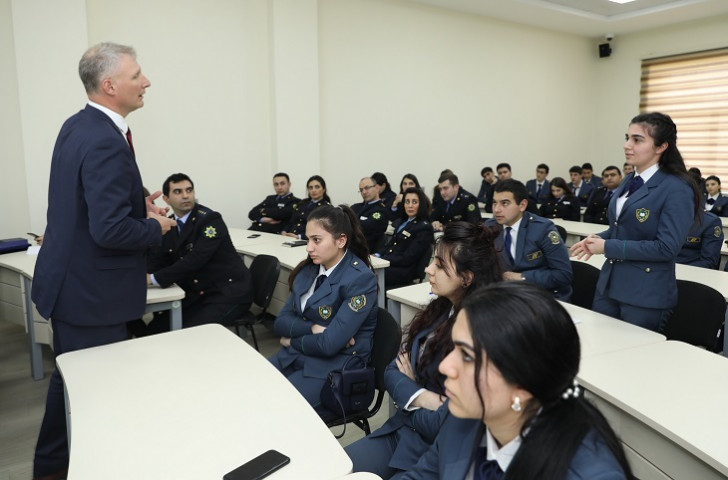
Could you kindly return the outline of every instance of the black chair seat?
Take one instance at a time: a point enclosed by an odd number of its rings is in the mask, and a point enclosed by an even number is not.
[[[600,274],[599,269],[587,263],[580,261],[572,260],[571,263],[573,273],[572,288],[573,290],[571,300],[572,304],[588,309],[592,308],[593,301],[595,294],[597,282]]]
[[[683,280],[677,280],[678,296],[678,302],[667,324],[664,332],[668,340],[676,340],[703,347],[714,352],[725,318],[726,306],[725,298],[717,290],[700,283]]]

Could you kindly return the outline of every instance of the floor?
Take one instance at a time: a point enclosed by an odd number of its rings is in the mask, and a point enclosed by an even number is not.
[[[0,480],[28,480],[32,478],[32,462],[37,434],[43,416],[48,379],[53,369],[52,352],[47,346],[43,346],[45,379],[35,382],[30,375],[30,367],[28,339],[23,327],[0,320]],[[265,326],[257,326],[256,330],[262,355],[272,355],[278,348],[278,341]],[[350,423],[346,430],[346,435],[338,441],[344,446],[364,436],[363,432]],[[381,411],[369,421],[373,430],[382,425],[388,416],[388,401],[386,397]],[[343,427],[331,428],[332,434],[339,434]],[[246,340],[251,342],[249,335]],[[303,439],[306,432],[302,432]]]

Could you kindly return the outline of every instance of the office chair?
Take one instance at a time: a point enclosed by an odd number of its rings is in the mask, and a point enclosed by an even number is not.
[[[726,302],[722,294],[710,287],[702,284],[685,280],[677,280],[678,296],[678,302],[667,324],[664,332],[668,340],[676,340],[703,347],[713,352],[725,318]]]
[[[563,242],[566,242],[567,238],[567,233],[566,229],[562,226],[557,224],[555,224],[555,228],[556,227]]]
[[[273,315],[267,313],[280,272],[280,264],[277,257],[261,254],[254,258],[249,268],[253,285],[253,303],[263,309],[257,315],[248,310],[241,316],[223,324],[235,326],[237,334],[241,335],[240,327],[245,326],[251,333],[256,350],[260,350],[259,349],[254,326]]]
[[[371,432],[368,420],[378,412],[382,404],[386,390],[384,375],[386,367],[395,357],[399,350],[401,342],[401,330],[390,313],[378,306],[377,323],[374,332],[370,363],[375,372],[375,386],[377,393],[374,403],[369,409],[347,415],[345,423],[353,423],[367,434],[368,436]],[[319,407],[317,411],[328,427],[343,425],[345,420],[341,415]]]
[[[587,309],[591,309],[600,272],[599,269],[585,262],[575,260],[571,260],[571,264],[573,273],[572,286],[573,291],[570,303]]]

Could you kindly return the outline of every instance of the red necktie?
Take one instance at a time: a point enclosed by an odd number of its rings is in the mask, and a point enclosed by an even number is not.
[[[131,150],[135,157],[134,145],[133,147],[133,145],[132,136],[130,128],[128,128],[126,134],[126,138],[130,147]]]

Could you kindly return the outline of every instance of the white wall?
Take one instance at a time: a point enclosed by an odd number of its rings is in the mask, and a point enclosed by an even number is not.
[[[47,179],[53,142],[63,120],[82,107],[85,99],[76,71],[79,56],[90,45],[106,39],[134,45],[141,65],[152,82],[142,109],[129,115],[145,185],[156,190],[169,173],[183,171],[193,176],[201,202],[222,212],[231,226],[247,226],[247,210],[271,190],[271,174],[287,169],[299,196],[305,194],[305,179],[313,173],[325,176],[333,202],[355,202],[358,179],[380,169],[396,184],[405,172],[413,172],[430,188],[442,168],[453,168],[467,189],[478,191],[480,167],[510,161],[516,178],[527,180],[541,161],[551,165],[552,175],[565,175],[569,166],[591,160],[597,170],[609,163],[622,163],[621,148],[625,124],[637,110],[641,58],[727,45],[727,17],[616,38],[612,58],[598,60],[595,40],[394,0],[158,0],[154,2],[139,0],[0,0],[0,156],[3,168],[0,184],[5,205],[12,205],[0,225],[0,237],[18,236],[30,228],[42,231],[45,221]]]

